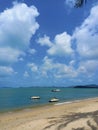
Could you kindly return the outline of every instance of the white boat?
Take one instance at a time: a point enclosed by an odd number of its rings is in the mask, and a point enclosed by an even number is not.
[[[54,89],[50,91],[54,92],[60,92],[62,90],[58,89]]]
[[[48,101],[50,102],[58,102],[60,100],[57,98],[53,98]]]
[[[31,99],[40,99],[40,97],[38,96],[32,96]]]

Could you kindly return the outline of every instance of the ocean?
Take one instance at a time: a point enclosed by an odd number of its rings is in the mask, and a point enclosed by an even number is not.
[[[52,92],[51,90],[55,89],[56,88],[48,87],[32,87],[28,88],[0,88],[0,112],[3,112],[15,110],[26,108],[34,107],[42,105],[50,104],[49,101],[51,98],[55,97],[59,99],[59,103],[71,101],[85,99],[91,98],[98,97],[98,89],[94,88],[64,88],[62,87],[58,88],[62,91],[58,92]],[[40,96],[40,99],[38,100],[32,100],[31,97],[33,96]]]

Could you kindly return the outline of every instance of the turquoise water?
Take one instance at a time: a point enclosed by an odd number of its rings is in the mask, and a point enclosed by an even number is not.
[[[0,88],[0,112],[5,111],[10,111],[15,109],[26,108],[33,106],[37,106],[47,104],[49,103],[49,101],[52,97],[56,97],[60,99],[60,102],[66,102],[74,100],[84,99],[89,98],[98,97],[98,89],[88,89],[90,88],[86,89],[82,88],[83,89],[77,88],[60,88],[61,91],[59,92],[52,92],[50,91],[54,88],[37,87],[39,88],[36,87],[32,88]],[[31,100],[30,97],[32,96],[39,96],[41,97],[40,100]]]

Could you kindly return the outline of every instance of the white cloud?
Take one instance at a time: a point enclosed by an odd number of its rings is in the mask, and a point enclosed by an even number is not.
[[[62,33],[55,36],[54,43],[50,49],[48,50],[48,54],[53,55],[57,55],[62,56],[65,55],[63,56],[70,55],[74,52],[73,51],[71,47],[71,36],[65,32]]]
[[[45,45],[49,47],[49,49],[47,51],[48,54],[54,56],[52,55],[62,56],[71,55],[73,53],[73,49],[71,47],[71,36],[69,35],[65,32],[64,32],[60,34],[57,34],[52,42],[51,40],[50,42],[50,38],[48,36],[44,35],[44,37],[38,39],[37,42],[41,44],[39,45],[45,46]]]
[[[48,73],[51,73],[52,76],[56,78],[73,77],[76,77],[77,75],[77,73],[71,65],[67,66],[66,64],[62,64],[62,63],[55,62],[51,59],[50,59],[46,56],[43,61],[43,65],[41,67],[41,71],[43,76],[47,76],[48,78]]]
[[[49,37],[45,35],[44,37],[39,39],[38,42],[43,46],[48,46],[48,47],[47,51],[48,55],[55,56],[63,56],[70,55],[74,54],[74,57],[71,58],[73,58],[69,63],[68,65],[61,63],[57,62],[57,61],[55,62],[51,59],[46,56],[43,61],[43,63],[39,68],[39,69],[43,76],[48,77],[49,75],[54,77],[57,78],[65,78],[67,77],[71,79],[71,78],[84,77],[94,76],[94,72],[95,74],[97,70],[98,72],[97,66],[98,68],[98,15],[97,11],[98,9],[98,5],[92,8],[89,15],[84,21],[81,25],[81,26],[76,28],[72,36],[64,32],[55,36],[53,40],[51,41]],[[76,47],[72,47],[75,49],[73,50],[71,46],[72,42],[73,39],[73,44],[75,41],[77,45]],[[76,50],[76,54],[74,53]]]
[[[52,64],[53,60],[48,58],[46,55],[43,60],[45,68],[48,69],[49,69],[53,68]]]
[[[36,64],[34,63],[28,63],[27,65],[31,70],[33,72],[37,72],[38,70],[38,68]]]
[[[37,40],[37,44],[38,43],[42,46],[46,46],[51,47],[52,46],[52,42],[50,41],[50,37],[49,37],[45,35],[43,35],[45,36],[40,38]]]
[[[94,76],[94,73],[98,71],[98,61],[96,60],[91,60],[81,61],[78,66],[79,67],[75,68],[76,62],[74,60],[70,61],[68,65],[62,63],[56,62],[46,56],[45,56],[43,60],[43,63],[41,67],[40,65],[40,71],[42,74],[41,76],[49,77],[49,75],[50,75],[55,78],[57,79],[58,78],[77,78],[78,76],[87,77],[87,76],[90,77]]]
[[[32,55],[36,53],[36,50],[34,49],[30,49],[28,50],[29,54],[31,54]]]
[[[70,67],[71,66],[75,65],[75,60],[71,60],[69,63]]]
[[[6,77],[4,76],[12,76],[10,75],[17,73],[15,72],[14,72],[13,68],[5,66],[0,66],[0,76],[4,77],[2,76]]]
[[[29,77],[29,74],[26,70],[24,73],[24,77]]]
[[[79,67],[77,71],[79,72],[77,73],[83,73],[89,75],[91,75],[95,73],[98,69],[98,60],[86,60],[88,61],[84,61],[80,62],[80,63]]]
[[[66,78],[73,79],[71,78],[76,79],[79,77],[85,77],[85,78],[94,76],[94,74],[97,70],[98,72],[98,61],[96,60],[91,60],[81,61],[79,64],[78,62],[79,66],[78,64],[76,68],[75,65],[76,67],[76,62],[73,60],[70,61],[68,65],[63,63],[58,63],[60,62],[55,61],[52,59],[48,58],[48,56],[45,56],[43,60],[43,64],[38,66],[34,63],[29,63],[27,66],[30,68],[31,72],[36,72],[37,75],[35,75],[36,78],[36,76],[40,78],[44,77],[47,78],[53,78],[54,80],[64,78],[62,79]],[[25,75],[28,75],[26,71]]]
[[[30,40],[32,36],[33,35],[34,35],[36,31],[39,27],[39,25],[36,21],[36,18],[39,14],[36,8],[37,7],[32,6],[28,7],[26,4],[22,3],[15,3],[12,8],[4,10],[1,14],[0,12],[0,52],[1,50],[0,57],[1,62],[2,60],[2,59],[6,61],[10,62],[14,62],[17,61],[18,57],[20,56],[23,51],[29,47]],[[6,51],[7,53],[6,55],[5,53]],[[7,55],[7,58],[6,56]],[[2,55],[2,58],[1,57]]]
[[[98,9],[98,5],[96,6],[95,6],[91,9],[90,14],[84,21],[80,27],[76,28],[76,29],[73,35],[73,38],[75,38],[77,43],[77,50],[81,57],[86,58],[94,59],[98,58],[98,12],[97,14]]]
[[[17,61],[19,56],[21,55],[25,55],[24,54],[22,51],[8,47],[0,47],[0,63],[6,63],[7,64],[12,63]]]

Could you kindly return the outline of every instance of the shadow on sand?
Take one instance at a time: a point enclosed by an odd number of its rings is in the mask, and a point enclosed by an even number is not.
[[[81,119],[88,119],[86,123],[89,128],[91,129],[89,130],[98,130],[98,111],[93,111],[95,112],[80,113],[73,113],[70,115],[64,115],[59,118],[56,118],[54,117],[50,119],[51,118],[47,118],[49,119],[49,124],[51,124],[47,126],[42,130],[46,130],[51,128],[55,125],[58,126],[54,129],[57,130],[61,130],[65,128],[66,128],[66,126],[72,122],[77,121]],[[76,128],[72,128],[72,130],[86,130],[86,129],[83,125],[82,127]],[[89,118],[93,119],[93,120],[95,123],[93,124],[91,123],[89,119],[91,119]],[[94,124],[95,124],[97,125],[95,126]]]

